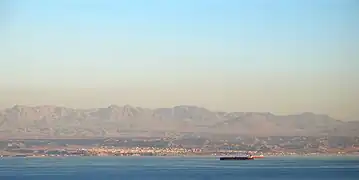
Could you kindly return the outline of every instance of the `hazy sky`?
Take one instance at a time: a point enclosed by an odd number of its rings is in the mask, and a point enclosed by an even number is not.
[[[215,110],[240,111],[267,111],[275,113],[296,113],[310,111],[318,113],[326,113],[341,119],[359,117],[359,2],[355,0],[231,0],[130,0],[126,1],[56,0],[5,0],[0,2],[0,108],[21,104],[33,105],[38,104],[50,104],[77,107],[90,107],[107,106],[111,104],[128,104],[153,108],[183,104],[203,106]]]

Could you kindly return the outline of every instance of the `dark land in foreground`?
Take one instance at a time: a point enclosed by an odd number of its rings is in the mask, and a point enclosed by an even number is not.
[[[353,154],[359,154],[359,137],[332,137],[286,136],[257,137],[255,136],[222,136],[204,137],[187,135],[187,136],[149,137],[134,137],[112,138],[76,139],[10,139],[0,141],[0,156],[95,156],[180,156],[203,155],[225,155],[249,152],[258,155],[299,155],[334,154],[338,155]]]

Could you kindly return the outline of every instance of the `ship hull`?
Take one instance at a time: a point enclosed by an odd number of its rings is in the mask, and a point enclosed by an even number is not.
[[[252,157],[220,157],[220,160],[254,160],[254,158]]]

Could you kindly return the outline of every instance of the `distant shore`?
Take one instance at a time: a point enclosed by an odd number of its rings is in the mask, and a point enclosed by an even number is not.
[[[206,155],[192,154],[190,155],[156,155],[152,156],[148,155],[134,155],[126,156],[108,155],[100,156],[102,155],[97,156],[93,156],[73,155],[6,155],[4,156],[0,155],[0,158],[62,158],[83,157],[117,157],[115,158],[122,157],[162,157],[183,158],[189,158],[193,157],[204,158],[217,158],[225,156],[236,156],[234,155]],[[297,158],[306,157],[359,157],[359,153],[355,153],[357,154],[316,154],[296,155],[292,155],[288,154],[282,155],[266,155],[261,158],[254,158],[257,159],[262,159],[280,157],[299,157]]]

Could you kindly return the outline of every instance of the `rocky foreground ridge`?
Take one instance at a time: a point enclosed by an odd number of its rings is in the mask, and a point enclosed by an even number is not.
[[[33,107],[17,105],[11,108],[0,110],[0,137],[64,137],[91,137],[120,136],[125,133],[134,132],[188,132],[228,134],[266,136],[318,135],[339,136],[359,136],[359,121],[355,121],[347,122],[334,119],[326,115],[320,115],[312,113],[305,113],[292,115],[280,116],[269,113],[253,112],[214,112],[201,107],[191,106],[177,106],[170,108],[149,109],[127,105],[123,106],[112,105],[103,108],[83,109],[78,109],[55,106],[37,106]]]

